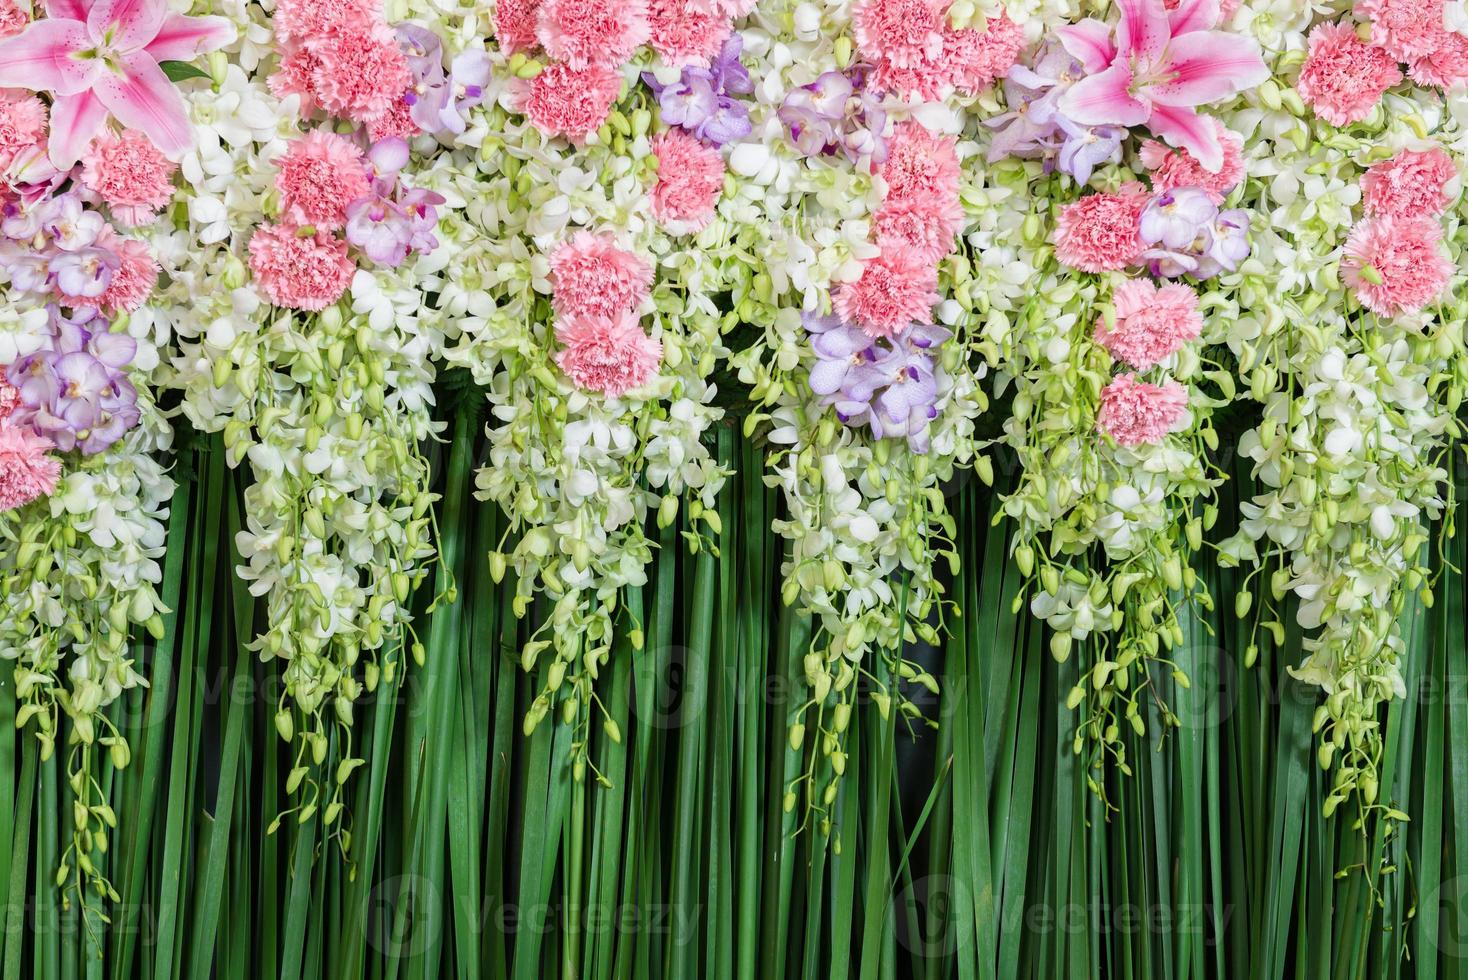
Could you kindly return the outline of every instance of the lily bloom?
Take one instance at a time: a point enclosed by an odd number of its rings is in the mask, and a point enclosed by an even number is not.
[[[44,0],[48,17],[35,21],[21,33],[0,43],[0,87],[16,87],[53,93],[49,152],[55,166],[68,170],[110,115],[125,127],[143,131],[164,153],[175,154],[191,146],[192,135],[183,99],[159,64],[164,61],[187,61],[229,43],[236,36],[234,26],[223,17],[193,17],[168,12],[167,0]]]
[[[1223,150],[1216,128],[1194,108],[1230,97],[1242,90],[1260,84],[1270,76],[1254,38],[1212,29],[1218,18],[1218,0],[1184,0],[1170,13],[1162,0],[1117,0],[1122,15],[1114,28],[1092,18],[1058,30],[1061,42],[1083,65],[1089,76],[1074,84],[1061,98],[1060,110],[1081,125],[1145,126],[1175,147],[1188,150],[1208,171],[1216,172],[1223,166]]]

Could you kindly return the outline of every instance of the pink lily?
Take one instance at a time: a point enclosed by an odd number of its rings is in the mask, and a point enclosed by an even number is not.
[[[1122,15],[1114,28],[1092,18],[1058,30],[1062,44],[1083,66],[1089,75],[1071,87],[1060,100],[1060,111],[1080,125],[1147,125],[1152,132],[1174,146],[1188,150],[1206,169],[1217,171],[1223,164],[1223,150],[1214,126],[1193,108],[1225,99],[1270,77],[1255,40],[1238,34],[1212,30],[1219,13],[1218,0],[1183,0],[1169,13],[1162,0],[1117,0]]]
[[[236,34],[233,25],[223,17],[193,17],[168,12],[166,0],[45,0],[47,17],[36,21],[20,34],[0,43],[0,86],[53,92],[49,152],[56,167],[69,169],[110,115],[122,125],[145,133],[164,153],[178,153],[192,145],[192,133],[183,99],[158,62],[177,60],[187,61],[230,42]]]

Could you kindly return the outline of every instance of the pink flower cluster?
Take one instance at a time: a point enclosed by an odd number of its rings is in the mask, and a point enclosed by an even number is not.
[[[279,0],[273,22],[283,50],[279,68],[269,81],[270,88],[278,97],[298,96],[303,114],[322,109],[335,116],[377,128],[391,127],[412,84],[412,75],[406,59],[376,0]]]
[[[345,226],[347,205],[368,194],[370,187],[362,152],[354,143],[344,137],[325,130],[315,130],[291,144],[280,161],[276,182],[286,218],[295,225],[309,225],[323,231],[335,231]]]
[[[1214,128],[1223,151],[1223,165],[1216,171],[1207,170],[1188,150],[1170,148],[1155,140],[1146,140],[1141,147],[1140,156],[1142,163],[1149,170],[1153,190],[1161,192],[1187,187],[1202,188],[1217,203],[1221,203],[1228,193],[1243,180],[1245,173],[1242,157],[1243,142],[1240,136],[1231,132],[1219,120],[1210,118],[1206,122]]]
[[[845,324],[859,327],[872,337],[891,337],[913,324],[932,324],[932,306],[937,303],[937,266],[950,250],[965,221],[958,190],[960,172],[955,138],[934,135],[912,119],[898,124],[888,143],[888,155],[879,172],[887,192],[873,219],[873,230],[882,254],[866,263],[858,280],[840,286],[834,298],[834,308]]]
[[[1456,84],[1468,80],[1468,38],[1447,29],[1444,16],[1445,0],[1358,0],[1354,12],[1369,21],[1372,41],[1396,61],[1408,64],[1408,74],[1417,83],[1446,90]]]
[[[1096,339],[1114,358],[1142,371],[1157,365],[1200,335],[1203,323],[1195,292],[1186,285],[1170,283],[1160,287],[1146,280],[1127,280],[1116,287],[1113,295],[1115,322],[1109,329],[1103,316],[1096,324]]]
[[[60,477],[61,465],[59,460],[49,452],[55,447],[49,440],[25,426],[12,425],[0,417],[0,512],[9,511],[53,493]]]
[[[652,151],[658,162],[657,178],[651,194],[651,212],[664,227],[678,235],[701,231],[714,217],[716,204],[723,190],[725,166],[721,153],[681,128],[673,128],[657,135],[652,141]]]
[[[18,4],[15,0],[0,0],[0,38],[6,38],[18,34],[30,24],[30,17]]]
[[[8,97],[0,89],[0,170],[7,170],[19,159],[30,151],[38,149],[46,142],[48,130],[48,116],[46,106],[36,97],[25,95]]]
[[[1024,45],[1024,30],[1005,15],[990,20],[985,29],[954,29],[946,19],[946,0],[858,0],[852,14],[858,49],[873,66],[873,84],[880,89],[931,100],[941,99],[956,91],[967,96],[976,95],[1010,70]]]
[[[1062,209],[1057,221],[1056,254],[1062,263],[1082,271],[1094,273],[1119,270],[1138,263],[1145,246],[1140,235],[1140,218],[1151,197],[1140,183],[1132,182],[1124,186],[1117,192],[1105,192],[1086,195]]]
[[[1349,23],[1319,24],[1308,37],[1308,55],[1301,69],[1296,88],[1303,101],[1312,106],[1320,117],[1337,126],[1345,126],[1365,118],[1377,104],[1385,91],[1402,81],[1402,74],[1393,58],[1380,46],[1364,43]]]
[[[692,65],[706,68],[732,32],[735,14],[716,12],[711,5],[703,9],[689,0],[648,0],[649,44],[669,66]]]
[[[256,280],[274,305],[292,309],[320,311],[338,300],[346,290],[356,270],[355,264],[349,256],[347,243],[322,231],[313,232],[283,224],[266,224],[256,231],[249,242],[250,268]]]
[[[1167,436],[1186,414],[1188,397],[1186,391],[1176,380],[1168,379],[1160,386],[1138,380],[1134,373],[1118,375],[1103,391],[1097,426],[1122,446],[1131,447],[1160,441]]]
[[[172,178],[178,168],[143,133],[127,130],[119,135],[105,133],[97,139],[83,156],[82,182],[101,197],[116,218],[126,225],[135,226],[149,223],[173,196]]]
[[[1344,279],[1364,306],[1379,315],[1389,317],[1417,312],[1436,300],[1447,286],[1454,267],[1440,247],[1444,232],[1437,219],[1451,202],[1446,187],[1458,174],[1447,152],[1436,146],[1424,151],[1402,150],[1390,159],[1374,165],[1360,178],[1367,218],[1355,226],[1348,238],[1341,266]],[[1407,35],[1401,36],[1397,43],[1407,43]]]
[[[649,297],[653,274],[652,266],[644,259],[619,247],[613,236],[582,230],[560,244],[549,256],[553,289],[552,304],[557,316],[555,332],[562,349],[555,354],[558,366],[577,386],[615,398],[645,385],[656,376],[662,357],[662,344],[642,331],[637,310]]]

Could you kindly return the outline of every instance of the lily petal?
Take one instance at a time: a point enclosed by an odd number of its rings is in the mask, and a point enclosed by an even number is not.
[[[102,127],[107,117],[107,109],[91,90],[75,94],[56,97],[52,108],[49,153],[52,163],[60,170],[68,170],[77,161],[92,138]]]
[[[1150,107],[1133,96],[1129,90],[1133,77],[1129,67],[1123,62],[1119,61],[1099,74],[1090,75],[1076,83],[1061,96],[1060,110],[1073,121],[1085,126],[1108,125],[1133,126],[1146,121],[1150,113]]]
[[[1186,33],[1209,30],[1216,26],[1220,16],[1220,6],[1218,0],[1183,0],[1170,14],[1171,33],[1174,38]]]
[[[88,29],[94,39],[101,40],[109,29],[115,30],[113,43],[115,48],[125,51],[137,50],[154,39],[168,12],[166,0],[93,0],[87,16]]]
[[[1215,127],[1210,119],[1199,115],[1195,110],[1189,107],[1154,105],[1151,117],[1147,122],[1152,133],[1175,147],[1187,150],[1203,167],[1211,172],[1218,172],[1223,164],[1223,150]]]
[[[108,110],[123,126],[139,130],[145,134],[166,154],[179,153],[192,145],[192,132],[182,96],[151,55],[144,52],[135,52],[120,59],[121,74],[106,72],[99,74],[95,91]]]
[[[1121,18],[1117,26],[1117,45],[1119,53],[1126,55],[1134,55],[1145,60],[1151,60],[1162,52],[1172,35],[1168,13],[1162,0],[1118,0]]]
[[[0,43],[0,88],[15,87],[38,91],[52,91],[62,95],[72,94],[89,88],[99,67],[99,61],[77,59],[74,54],[91,46],[85,25],[77,21],[62,19],[45,19],[33,23],[22,33]]]
[[[1115,58],[1116,52],[1109,25],[1092,17],[1074,24],[1058,28],[1057,33],[1064,49],[1080,62],[1088,74],[1098,73],[1110,65]]]
[[[89,5],[88,0],[45,0],[45,7],[48,19],[71,19],[86,23]]]
[[[1147,94],[1154,102],[1171,106],[1197,106],[1219,101],[1263,82],[1269,75],[1256,40],[1243,35],[1220,31],[1198,31],[1174,39],[1168,49],[1168,61],[1165,70],[1171,79],[1148,87]]]
[[[200,55],[220,48],[232,42],[236,36],[236,29],[233,23],[223,17],[213,16],[188,16],[170,13],[164,20],[156,36],[146,47],[146,52],[160,62],[169,60],[190,61]]]

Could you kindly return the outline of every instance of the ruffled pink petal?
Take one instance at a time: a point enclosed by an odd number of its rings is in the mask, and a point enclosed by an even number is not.
[[[1168,50],[1168,61],[1165,71],[1172,76],[1170,80],[1149,86],[1146,94],[1155,103],[1172,106],[1198,106],[1225,99],[1242,90],[1262,83],[1270,74],[1262,59],[1257,41],[1244,35],[1218,31],[1199,31],[1174,39]]]
[[[85,23],[67,19],[45,19],[33,23],[22,33],[0,43],[0,87],[15,87],[38,91],[52,91],[62,95],[69,95],[89,88],[101,64],[95,59],[83,61],[74,57],[75,52],[87,50],[92,44]]]
[[[102,39],[109,30],[115,31],[113,43],[117,48],[126,51],[141,48],[155,37],[167,13],[167,0],[93,0],[86,20],[93,39]]]
[[[1110,26],[1100,21],[1092,18],[1083,20],[1075,24],[1058,28],[1057,32],[1063,48],[1080,62],[1088,74],[1098,73],[1111,64],[1116,55],[1116,49],[1112,39]]]
[[[1119,61],[1111,67],[1097,74],[1091,75],[1074,84],[1061,98],[1061,111],[1080,125],[1110,125],[1133,126],[1146,121],[1150,113],[1150,107],[1132,95],[1130,89],[1133,79],[1130,69],[1124,61]]]
[[[122,75],[104,71],[99,77],[95,92],[112,115],[124,126],[142,131],[165,153],[178,153],[192,145],[192,133],[182,97],[151,55],[144,52],[136,52],[121,58]]]
[[[1220,14],[1220,5],[1218,0],[1183,0],[1170,14],[1171,33],[1174,38],[1187,33],[1210,30],[1217,24]]]
[[[57,97],[51,111],[51,129],[49,143],[49,155],[54,166],[63,171],[69,169],[79,158],[107,118],[107,110],[92,90],[71,95]]]
[[[1187,150],[1207,171],[1216,172],[1223,166],[1223,148],[1220,142],[1217,129],[1209,118],[1201,116],[1192,108],[1175,106],[1154,105],[1148,125],[1154,134],[1176,147]]]
[[[1162,0],[1118,0],[1121,16],[1117,29],[1117,45],[1119,53],[1126,55],[1134,55],[1144,60],[1152,60],[1164,50],[1172,34],[1168,13]]]
[[[155,38],[145,47],[146,52],[160,62],[170,60],[189,61],[200,55],[220,48],[232,42],[236,36],[236,27],[226,18],[215,16],[188,16],[170,13],[165,19]]]

